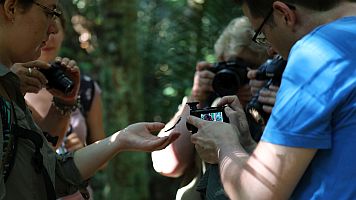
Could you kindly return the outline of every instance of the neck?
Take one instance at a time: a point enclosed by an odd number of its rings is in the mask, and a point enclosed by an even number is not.
[[[299,15],[300,19],[300,26],[295,29],[297,30],[300,39],[302,37],[306,34],[310,32],[320,25],[326,24],[341,18],[349,16],[356,16],[356,3],[348,2],[341,2],[340,4],[335,7],[327,11],[320,11],[320,12],[300,7],[301,13],[303,13]]]
[[[10,57],[10,52],[8,52],[12,49],[7,48],[7,46],[6,42],[2,41],[0,43],[0,64],[1,64],[7,67],[8,68],[10,68],[13,64],[13,63]],[[1,28],[3,28],[2,26]]]
[[[8,68],[12,68],[10,67],[14,64],[13,63],[4,53],[3,55],[1,51],[0,54],[0,64],[1,64]]]

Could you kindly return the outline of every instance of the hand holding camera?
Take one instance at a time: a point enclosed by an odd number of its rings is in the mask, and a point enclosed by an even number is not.
[[[80,84],[80,72],[78,66],[76,66],[76,62],[67,58],[63,58],[57,57],[55,62],[51,63],[51,66],[47,69],[40,69],[39,71],[43,73],[46,77],[48,81],[47,85],[47,90],[55,97],[60,100],[62,104],[72,105],[76,103],[77,95],[79,90]]]
[[[45,69],[49,68],[49,64],[38,60],[34,61],[33,61],[25,63],[16,63],[12,66],[10,70],[18,76],[20,80],[20,87],[22,94],[31,93],[37,93],[47,84],[47,80],[45,76],[37,70],[37,68],[41,68]]]
[[[241,87],[249,82],[249,78],[248,80],[247,75],[248,70],[247,69],[251,65],[240,59],[236,59],[234,60],[215,63],[212,68],[208,69],[212,72],[215,73],[215,76],[212,83],[212,86],[216,94],[221,97],[231,95],[235,95]]]
[[[194,101],[198,101],[199,103],[203,103],[207,100],[209,96],[213,91],[212,84],[215,74],[209,70],[211,68],[211,64],[207,62],[203,61],[202,62],[198,62],[196,66],[196,71],[194,76],[194,80],[192,90],[192,96],[194,100]]]
[[[236,126],[238,130],[238,135],[240,144],[242,145],[247,152],[251,152],[255,147],[256,144],[252,137],[247,119],[243,108],[237,96],[233,95],[234,96],[227,96],[223,97],[217,105],[217,106],[221,106],[228,105],[225,110],[230,122],[228,122],[232,125]]]
[[[189,103],[186,103],[189,105],[190,109],[190,115],[197,117],[203,120],[212,121],[224,122],[229,123],[229,119],[226,115],[224,109],[226,107],[211,107],[200,109],[197,108],[198,102],[193,102]],[[187,123],[187,129],[193,134],[197,132],[198,131],[197,127],[196,127],[191,124]]]
[[[218,151],[222,145],[230,144],[233,146],[239,146],[239,139],[237,136],[238,131],[237,127],[232,125],[228,123],[224,123],[223,121],[211,121],[205,120],[195,115],[192,115],[187,118],[187,125],[191,126],[192,132],[197,131],[196,133],[191,136],[191,141],[195,146],[195,148],[199,154],[199,157],[204,161],[213,164],[217,163],[218,159]],[[204,111],[210,113],[216,113],[215,107],[212,111]],[[198,111],[198,113],[203,112],[203,111]]]
[[[278,88],[271,86],[279,86],[282,78],[283,73],[287,63],[281,56],[277,56],[273,59],[269,60],[260,66],[258,70],[254,74],[256,80],[264,81],[266,82],[262,88],[256,93],[246,107],[246,112],[249,118],[256,123],[262,126],[264,126],[269,117],[270,113],[267,112],[272,110],[274,103],[275,97],[276,91],[277,93]],[[267,90],[272,89],[271,92]]]

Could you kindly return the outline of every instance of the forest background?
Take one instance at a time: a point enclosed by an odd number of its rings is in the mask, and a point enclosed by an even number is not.
[[[75,59],[83,74],[90,74],[101,86],[104,106],[104,123],[107,136],[132,123],[142,121],[158,121],[167,122],[174,114],[183,97],[190,94],[197,61],[206,60],[211,62],[215,61],[213,46],[219,35],[230,20],[241,15],[241,9],[231,0],[65,0],[61,0],[67,19],[67,25],[68,29],[61,55]],[[92,180],[96,200],[116,199],[125,200],[167,200],[174,199],[180,180],[161,176],[153,170],[150,154],[144,153],[131,152],[121,154],[115,157],[104,171],[98,173]]]

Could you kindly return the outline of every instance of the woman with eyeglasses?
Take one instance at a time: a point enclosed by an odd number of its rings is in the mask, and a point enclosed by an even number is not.
[[[29,91],[34,90],[39,86],[43,86],[48,80],[44,78],[32,78],[40,77],[38,69],[49,68],[49,65],[40,61],[32,61],[40,57],[41,49],[46,43],[50,34],[58,31],[54,20],[60,13],[56,11],[57,0],[0,0],[0,113],[1,117],[0,128],[0,200],[8,199],[35,200],[52,200],[75,192],[79,189],[86,187],[86,180],[92,176],[99,167],[118,153],[124,151],[152,151],[163,148],[179,136],[175,134],[161,138],[150,134],[159,130],[165,126],[161,123],[138,123],[131,125],[107,138],[96,143],[83,148],[74,153],[70,153],[63,156],[58,156],[47,141],[42,131],[34,121],[23,97],[24,88],[21,84],[19,77],[9,70],[14,65],[21,66],[27,70],[28,80],[21,79],[22,82],[27,81]],[[68,60],[62,60],[61,65],[66,75],[70,77],[74,84],[73,90],[67,95],[57,90],[50,90],[56,99],[52,105],[49,112],[57,115],[58,119],[67,118],[76,101],[76,96],[79,86],[79,69]]]
[[[90,76],[81,74],[81,82],[79,91],[80,101],[80,107],[73,111],[70,116],[69,128],[65,132],[61,133],[62,140],[59,141],[56,146],[60,146],[55,150],[60,154],[64,154],[67,152],[72,152],[97,141],[105,138],[105,134],[103,125],[101,91],[97,83]],[[58,29],[57,33],[50,34],[49,39],[46,44],[41,50],[41,57],[38,59],[49,63],[54,61],[58,55],[65,37],[66,28],[66,19],[63,14],[55,20]],[[38,93],[27,93],[25,97],[26,101],[33,107],[33,112],[38,112],[41,116],[45,116],[51,106],[53,95],[46,88],[42,88]],[[79,191],[71,195],[61,198],[61,200],[81,200],[83,198]],[[90,194],[90,199],[93,199],[93,193],[91,187],[88,186],[88,190]],[[62,124],[61,126],[69,127],[68,124]],[[57,9],[63,13],[61,8]],[[104,165],[101,169],[105,167]]]

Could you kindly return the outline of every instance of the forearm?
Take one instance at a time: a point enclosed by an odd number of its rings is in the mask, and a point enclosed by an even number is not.
[[[87,146],[75,152],[74,157],[74,161],[84,180],[89,178],[94,175],[96,171],[118,153],[120,152],[120,146],[118,138],[117,138],[120,132],[117,132],[111,136]]]
[[[235,146],[223,145],[219,151],[219,160],[221,179],[225,191],[232,200],[244,199],[244,191],[241,189],[244,187],[242,182],[241,177],[243,170],[246,166],[246,163],[250,155],[240,146]]]

